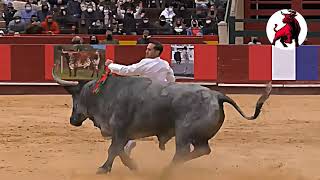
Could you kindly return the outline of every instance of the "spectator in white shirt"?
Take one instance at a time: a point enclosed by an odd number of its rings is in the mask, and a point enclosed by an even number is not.
[[[165,9],[161,12],[160,16],[164,16],[165,17],[167,22],[171,25],[172,25],[173,21],[173,19],[176,15],[173,9],[173,6],[172,5],[168,6],[170,5],[166,5]]]
[[[153,81],[157,81],[164,84],[167,84],[175,81],[174,73],[172,69],[167,61],[161,59],[160,56],[163,50],[162,44],[158,42],[150,42],[147,47],[145,58],[138,63],[127,66],[113,63],[113,60],[108,59],[105,64],[111,71],[113,73],[124,76],[140,76],[148,78]],[[130,156],[131,150],[136,146],[136,142],[130,139],[124,149],[127,155]]]

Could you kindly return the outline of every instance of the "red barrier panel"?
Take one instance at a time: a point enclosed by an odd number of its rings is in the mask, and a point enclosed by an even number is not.
[[[0,45],[0,80],[11,80],[11,46],[9,45]]]
[[[53,80],[52,73],[52,68],[54,64],[54,46],[52,45],[45,45],[45,80]]]
[[[106,61],[108,59],[115,60],[115,47],[117,46],[111,45],[107,45],[106,48],[106,54],[105,52],[106,58],[105,57]]]
[[[171,51],[171,45],[164,45],[163,49],[164,48],[162,53],[160,57],[164,60],[165,60],[170,64],[171,64],[171,60],[172,56]]]
[[[11,71],[12,76],[11,80],[16,82],[27,81],[33,81],[35,82],[44,81],[45,67],[45,54],[44,45],[12,45],[11,48]]]
[[[145,57],[145,52],[146,46],[144,45],[131,46],[129,45],[126,45],[122,46],[116,46],[115,49],[115,59],[114,59],[116,63],[121,64],[127,65],[136,63],[138,62]]]
[[[217,46],[213,45],[195,45],[194,48],[194,72],[195,80],[208,80],[215,81],[217,78]]]
[[[219,45],[218,48],[218,82],[229,83],[246,83],[249,81],[248,77],[249,73],[248,54],[248,46],[243,46],[223,45]]]
[[[263,46],[249,46],[249,80],[263,81],[264,80],[271,80],[272,78],[272,47],[271,45],[265,46],[261,45]]]

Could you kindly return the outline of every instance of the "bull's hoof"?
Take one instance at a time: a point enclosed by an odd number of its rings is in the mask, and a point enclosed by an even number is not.
[[[163,151],[165,151],[165,144],[160,143],[159,145],[159,149]]]
[[[97,174],[106,174],[110,173],[111,169],[111,168],[100,167],[100,169],[99,167],[96,173]]]

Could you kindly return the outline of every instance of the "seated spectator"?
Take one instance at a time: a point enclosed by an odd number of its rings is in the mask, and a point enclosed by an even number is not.
[[[52,11],[49,10],[49,8],[48,4],[43,4],[41,7],[41,11],[40,9],[37,13],[37,15],[40,21],[44,21],[47,16],[48,15],[52,14]]]
[[[60,9],[61,10],[56,13],[55,14],[54,18],[59,25],[60,27],[65,28],[66,28],[69,23],[69,20],[66,8],[63,6],[61,6]]]
[[[38,19],[39,18],[34,15],[33,15],[31,19],[31,20],[30,24],[27,25],[26,32],[24,33],[29,34],[43,34],[41,33],[45,30],[41,27],[40,22]]]
[[[71,43],[74,44],[83,44],[83,39],[79,36],[74,36],[72,39]]]
[[[96,4],[91,0],[84,0],[80,5],[81,11],[84,12],[88,10],[86,9],[90,8],[87,6],[90,6],[94,12],[95,10],[96,12]]]
[[[173,34],[173,30],[172,26],[169,26],[171,25],[167,22],[166,21],[165,17],[163,15],[161,16],[160,17],[159,21],[156,22],[154,26],[155,26],[156,34],[161,35],[171,35]]]
[[[173,28],[175,36],[176,35],[185,35],[187,34],[186,29],[186,27],[184,23],[183,24],[183,19],[179,18],[174,22]]]
[[[89,39],[90,39],[90,44],[99,44],[99,41],[95,35],[91,35]]]
[[[91,34],[105,34],[106,31],[105,28],[104,24],[99,20],[100,19],[96,20],[95,22],[93,22],[92,26],[89,26],[88,33]]]
[[[173,10],[173,6],[171,5],[166,5],[164,10],[161,12],[160,16],[164,16],[167,22],[171,25],[172,25],[173,21],[173,19],[176,15],[174,11]]]
[[[138,34],[136,32],[136,21],[134,17],[133,10],[130,8],[128,8],[125,15],[124,16],[123,21],[123,25],[124,31],[126,35],[134,35]]]
[[[201,36],[202,34],[201,28],[200,28],[197,20],[196,19],[192,19],[191,22],[191,27],[187,29],[187,35],[192,36]]]
[[[218,33],[218,28],[217,24],[215,20],[211,19],[212,18],[208,16],[206,19],[205,25],[202,27],[202,31],[203,35],[217,35]]]
[[[143,21],[139,23],[137,29],[137,33],[138,35],[142,35],[144,31],[144,30],[148,30],[150,33],[151,34],[155,34],[155,30],[153,26],[150,22],[148,18],[146,17],[145,17],[141,20]]]
[[[225,12],[225,8],[223,8],[223,5],[219,5],[217,9],[217,23],[219,23],[219,22],[224,20]]]
[[[6,25],[6,27],[8,27],[10,20],[11,22],[14,18],[14,16],[17,11],[17,10],[14,9],[12,2],[9,2],[5,8],[3,14],[2,12],[2,17],[5,21]]]
[[[69,21],[70,23],[74,23],[74,25],[78,22],[79,22],[81,15],[81,11],[80,4],[79,0],[69,0],[67,4],[67,13],[69,17]]]
[[[46,34],[59,34],[60,32],[59,26],[57,22],[53,20],[53,16],[52,15],[48,15],[45,20],[46,21],[41,22],[41,26],[44,30],[43,33]]]
[[[20,10],[21,18],[26,22],[24,23],[29,23],[31,19],[32,14],[33,15],[37,15],[37,12],[36,11],[32,9],[32,5],[30,3],[26,3],[25,5],[25,9]]]
[[[185,5],[181,5],[178,9],[176,14],[177,14],[175,18],[181,18],[183,19],[183,23],[188,27],[192,26],[191,25],[191,20],[190,22],[191,17],[191,13],[187,8]]]
[[[9,22],[8,29],[9,34],[14,34],[18,33],[20,34],[25,33],[26,28],[26,24],[24,20],[21,19],[21,16],[18,11],[14,16],[13,18],[14,18],[13,20]]]
[[[198,25],[200,26],[204,25],[205,17],[206,19],[208,12],[207,14],[207,9],[202,7],[198,7],[197,9],[196,7],[196,13],[192,15],[192,18],[197,20],[198,21]]]
[[[217,9],[215,4],[212,4],[209,9],[207,16],[211,18],[212,20],[216,20],[217,18]]]
[[[151,37],[148,30],[144,30],[143,33],[143,37],[138,39],[137,42],[137,44],[149,44],[150,43],[150,39]]]
[[[113,39],[112,35],[112,31],[108,30],[106,32],[106,39],[101,42],[101,44],[119,44],[119,41],[117,39]]]
[[[81,19],[81,23],[86,30],[87,32],[89,28],[91,29],[96,18],[95,15],[96,17],[95,11],[92,5],[88,5],[86,11],[82,12]]]

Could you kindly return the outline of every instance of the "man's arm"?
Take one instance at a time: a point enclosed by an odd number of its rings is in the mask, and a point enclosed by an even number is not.
[[[166,78],[169,83],[174,82],[175,82],[175,78],[174,73],[171,67],[170,69],[169,67],[169,71]]]
[[[111,71],[111,73],[113,73],[124,76],[130,76],[141,75],[143,72],[144,68],[142,67],[144,64],[143,60],[138,63],[126,66],[127,65],[122,65],[114,63],[111,60],[111,63],[107,61],[106,64]]]

